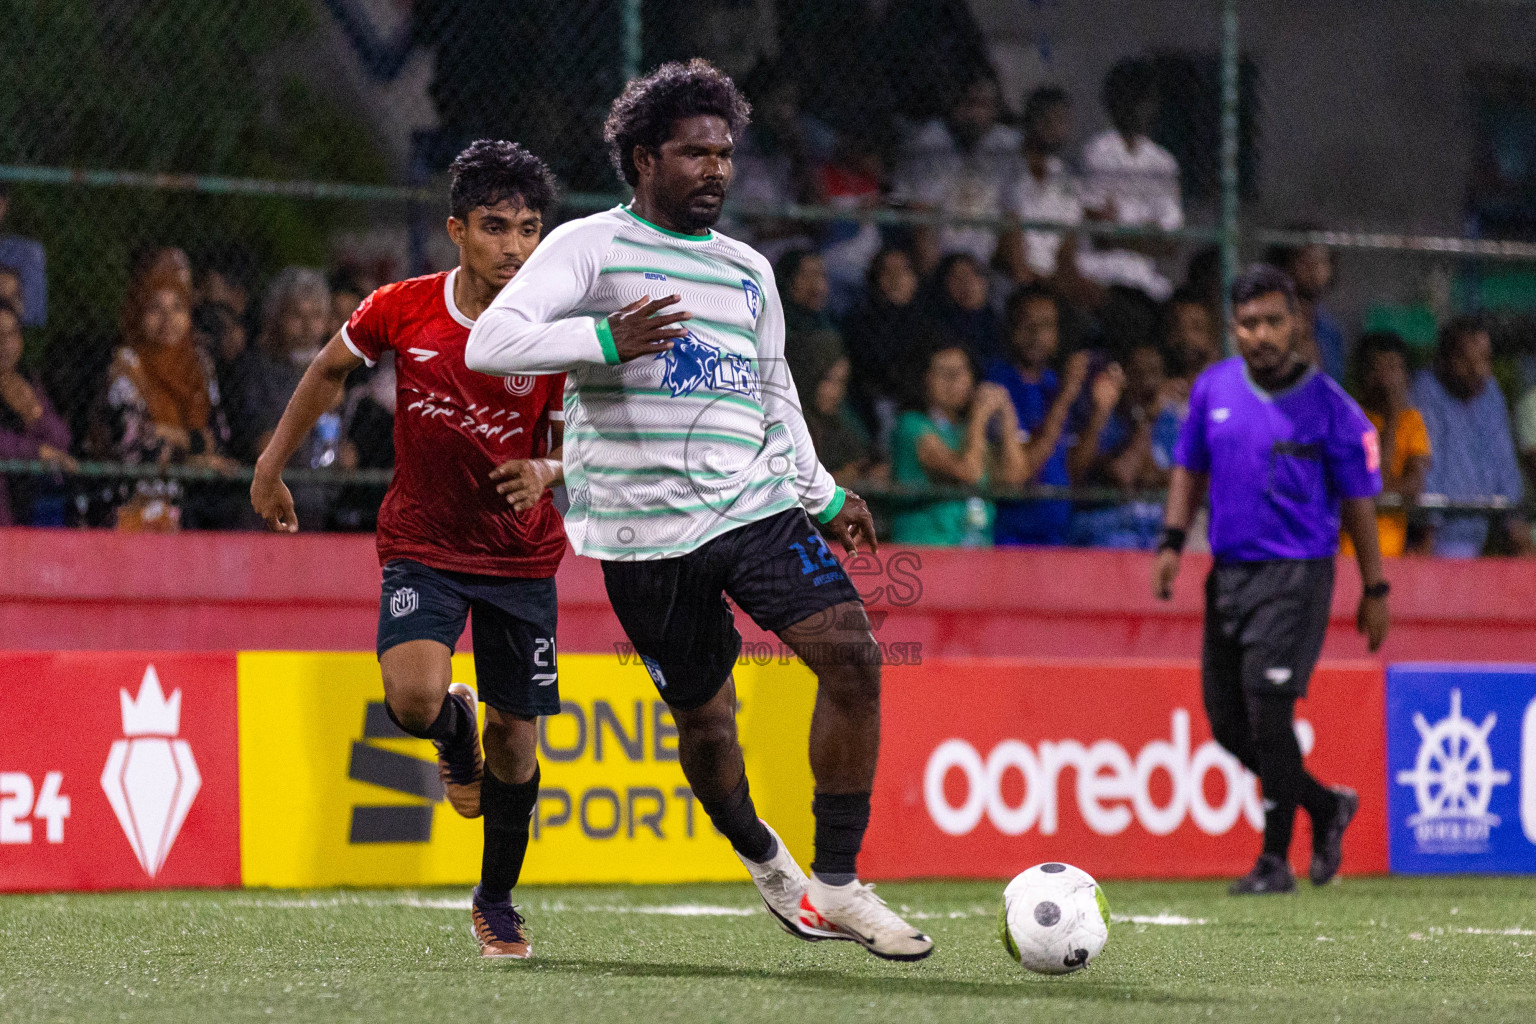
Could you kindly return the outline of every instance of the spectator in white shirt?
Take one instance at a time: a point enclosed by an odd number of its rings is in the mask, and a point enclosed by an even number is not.
[[[1144,61],[1126,58],[1113,66],[1104,83],[1102,100],[1112,126],[1091,139],[1084,150],[1083,201],[1088,217],[1129,226],[1154,226],[1175,231],[1184,225],[1177,161],[1169,152],[1152,141],[1148,134],[1157,117],[1159,102],[1154,69]],[[1158,268],[1154,257],[1166,255],[1171,247],[1157,239],[1117,241],[1079,259],[1086,276],[1106,285],[1118,284],[1140,289],[1159,302],[1168,300],[1173,286]]]
[[[1069,227],[1080,224],[1085,217],[1078,182],[1061,157],[1072,134],[1071,101],[1063,88],[1047,85],[1035,89],[1026,99],[1023,116],[1022,161],[1006,195],[1007,211],[1024,223],[1055,222]],[[1014,281],[1022,284],[1047,283],[1057,294],[1078,305],[1092,308],[1102,297],[1102,288],[1081,276],[1078,263],[1078,237],[1074,232],[1031,229],[1005,231],[999,241],[1001,260]]]
[[[980,69],[961,85],[945,117],[926,122],[909,142],[897,171],[892,201],[899,205],[969,217],[999,217],[1003,211],[1003,192],[1016,176],[1021,138],[1016,130],[999,123],[1001,100],[998,82],[990,69]],[[914,234],[914,251],[920,273],[930,272],[944,255],[957,252],[968,254],[985,266],[990,264],[997,247],[997,231],[981,227],[921,227]]]

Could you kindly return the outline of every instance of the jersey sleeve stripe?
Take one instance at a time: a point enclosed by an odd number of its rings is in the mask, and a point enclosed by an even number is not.
[[[359,349],[349,336],[346,325],[343,325],[340,331],[341,337],[345,345],[351,352],[365,363],[370,368],[376,366],[376,360],[370,358]]]

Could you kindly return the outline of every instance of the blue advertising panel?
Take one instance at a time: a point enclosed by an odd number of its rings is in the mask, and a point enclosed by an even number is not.
[[[1386,692],[1390,869],[1395,873],[1536,873],[1536,665],[1401,664],[1388,667]]]

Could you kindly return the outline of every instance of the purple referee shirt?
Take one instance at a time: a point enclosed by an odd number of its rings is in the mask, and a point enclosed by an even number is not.
[[[1381,488],[1377,432],[1357,404],[1331,379],[1312,368],[1291,388],[1271,394],[1252,381],[1240,356],[1215,363],[1198,378],[1192,389],[1188,415],[1175,448],[1174,461],[1192,472],[1210,473],[1210,546],[1220,561],[1331,558],[1337,553],[1342,499],[1376,496]]]

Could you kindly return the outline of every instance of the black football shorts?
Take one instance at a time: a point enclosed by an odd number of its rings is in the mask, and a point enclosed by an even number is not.
[[[713,698],[729,676],[742,647],[726,595],[750,615],[759,628],[775,633],[836,605],[861,600],[839,561],[801,507],[732,529],[684,556],[646,561],[603,561],[604,579],[612,607],[667,705],[685,710],[700,707]]]
[[[1334,586],[1334,563],[1332,559],[1284,560],[1218,563],[1207,576],[1202,667],[1206,687],[1239,685],[1247,691],[1304,697],[1326,636]]]

